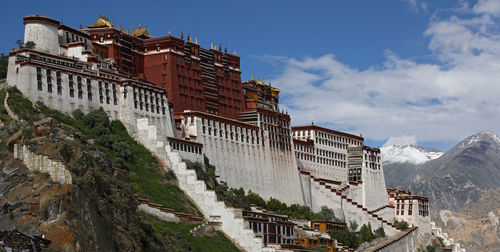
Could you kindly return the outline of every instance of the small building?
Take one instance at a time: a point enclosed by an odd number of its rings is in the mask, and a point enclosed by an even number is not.
[[[295,235],[294,228],[295,224],[288,220],[288,216],[284,215],[278,215],[267,211],[258,207],[251,206],[251,210],[243,210],[242,214],[245,224],[248,228],[253,230],[255,235],[262,237],[265,245],[272,244],[294,244]]]
[[[430,233],[431,231],[429,211],[429,198],[424,196],[416,195],[412,195],[410,191],[392,188],[387,188],[388,196],[388,200],[390,205],[394,206],[394,216],[395,220],[407,222],[410,226],[419,226],[418,233]]]
[[[295,244],[303,247],[307,249],[311,249],[317,247],[323,247],[326,251],[331,252],[338,251],[340,250],[336,250],[337,244],[336,240],[332,239],[327,233],[315,230],[311,228],[297,228],[296,231]]]
[[[348,228],[347,227],[346,223],[342,222],[329,221],[325,220],[312,220],[310,223],[310,227],[314,229],[315,230],[323,232],[328,233],[333,230],[345,230]]]

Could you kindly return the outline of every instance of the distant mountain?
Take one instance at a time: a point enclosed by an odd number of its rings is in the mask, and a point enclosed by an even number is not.
[[[492,188],[500,187],[500,138],[490,131],[482,131],[463,140],[447,152],[438,158],[410,168],[407,166],[397,171],[389,165],[384,165],[384,169],[386,174],[386,181],[389,186],[396,186],[409,189],[416,194],[426,195],[431,198],[431,208],[448,209],[457,210],[468,204],[476,201],[480,198],[481,194]]]
[[[438,158],[443,155],[443,152],[433,148],[426,148],[411,144],[411,145],[400,146],[398,145],[384,146],[380,149],[381,151],[382,161],[384,164],[395,163],[408,163],[417,165],[422,164],[428,161]]]
[[[409,144],[407,145],[396,145],[384,146],[380,148],[381,152],[381,156],[384,168],[384,172],[386,179],[387,187],[393,187],[398,185],[407,178],[408,174],[413,173],[418,166],[429,161],[440,157],[444,153],[434,148],[427,148],[419,146],[415,144]]]

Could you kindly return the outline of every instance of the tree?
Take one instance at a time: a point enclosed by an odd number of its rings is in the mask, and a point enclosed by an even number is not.
[[[24,48],[30,49],[34,49],[36,47],[36,43],[32,41],[29,41],[24,44]]]
[[[356,221],[350,221],[349,225],[349,229],[351,232],[355,232],[357,229],[359,225],[358,225]]]
[[[371,225],[369,222],[368,225],[364,224],[360,229],[359,233],[361,240],[361,242],[370,241],[371,241],[375,238],[373,233],[372,232]]]
[[[409,229],[409,224],[405,221],[404,220],[400,221],[395,220],[394,223],[395,227],[403,231],[405,231]]]
[[[16,43],[20,49],[25,49],[23,48],[30,49],[34,49],[36,47],[36,43],[32,41],[28,41],[25,43],[21,40],[17,40]]]
[[[326,206],[322,206],[320,212],[316,213],[317,217],[322,220],[333,221],[338,221],[338,219],[336,218],[334,213],[332,209],[331,209]]]
[[[8,56],[1,53],[0,56],[0,79],[2,79],[6,78],[7,74],[8,62]]]
[[[383,227],[379,227],[379,228],[375,230],[375,234],[376,238],[383,237],[385,237],[386,233],[385,235],[385,229],[384,231]]]

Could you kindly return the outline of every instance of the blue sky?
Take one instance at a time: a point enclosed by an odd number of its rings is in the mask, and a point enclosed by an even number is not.
[[[33,13],[61,20],[67,25],[77,28],[81,25],[93,23],[101,12],[115,23],[128,27],[145,25],[153,36],[183,33],[198,37],[201,46],[210,47],[210,43],[221,44],[241,56],[242,79],[248,79],[252,73],[257,77],[262,77],[282,89],[282,104],[293,116],[294,124],[314,123],[363,135],[369,145],[380,146],[390,137],[415,136],[419,144],[446,150],[463,138],[484,129],[500,132],[498,113],[496,63],[500,63],[497,20],[500,15],[500,1],[482,0],[478,1],[452,1],[393,0],[385,1],[242,1],[82,1],[77,4],[69,1],[10,1],[2,4],[0,19],[4,25],[0,51],[6,53],[16,46],[15,41],[23,38],[24,27],[22,17]],[[493,89],[493,93],[476,92],[476,88]]]

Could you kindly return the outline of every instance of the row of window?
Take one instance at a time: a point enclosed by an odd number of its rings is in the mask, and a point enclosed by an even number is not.
[[[232,131],[241,132],[242,134],[256,136],[258,135],[258,132],[255,130],[237,126],[225,123],[219,121],[202,118],[202,125],[204,126],[213,127],[217,129],[223,129],[227,131]],[[188,117],[186,121],[186,123],[194,123],[194,117]]]
[[[380,163],[369,162],[365,162],[365,167],[375,170],[380,170],[381,166]]]
[[[76,92],[78,99],[83,99],[85,95],[84,90],[84,84],[82,76],[76,76],[76,88],[73,74],[68,74],[68,84],[67,86],[69,97],[75,97]],[[110,84],[112,91],[112,97],[109,88],[108,83],[104,83],[106,89],[103,89],[103,83],[99,80],[99,91],[100,103],[111,104],[111,97],[113,100],[113,104],[116,105],[118,104],[118,97],[116,88],[116,84]],[[46,75],[47,93],[53,93],[53,89],[52,72],[49,68],[45,70]],[[56,72],[56,91],[58,95],[63,95],[63,81],[61,76],[61,72]],[[42,69],[39,67],[36,68],[37,74],[37,87],[39,91],[43,91],[44,85],[42,74]],[[86,96],[89,101],[93,101],[92,84],[91,79],[87,78],[85,83],[86,87],[87,94]]]
[[[144,110],[148,112],[151,111],[151,112],[166,115],[166,103],[164,98],[162,94],[149,90],[142,88],[137,87],[133,87],[133,91],[134,107],[135,109]]]
[[[202,126],[203,135],[204,134],[206,134],[228,139],[238,141],[240,141],[244,143],[259,144],[259,138],[257,137],[246,135],[241,135],[241,136],[237,133],[221,130],[212,129],[210,126],[208,129],[204,126]]]
[[[315,138],[315,143],[330,146],[336,148],[343,149],[347,150],[348,146],[347,144],[337,142],[323,139],[319,138]]]
[[[320,164],[325,164],[331,166],[335,166],[345,168],[347,163],[342,161],[332,159],[321,157],[317,157],[314,155],[309,154],[301,152],[295,152],[296,157],[299,159],[315,162],[319,163]]]
[[[351,138],[328,133],[315,130],[299,130],[293,132],[294,137],[299,138],[312,138],[312,137],[315,132],[317,138],[321,139],[319,143],[326,144],[324,145],[335,146],[330,142],[337,142],[344,143],[347,145],[362,145],[362,142]]]
[[[170,144],[174,150],[193,153],[198,154],[202,154],[202,147],[200,146],[196,146],[180,142],[171,142]]]

